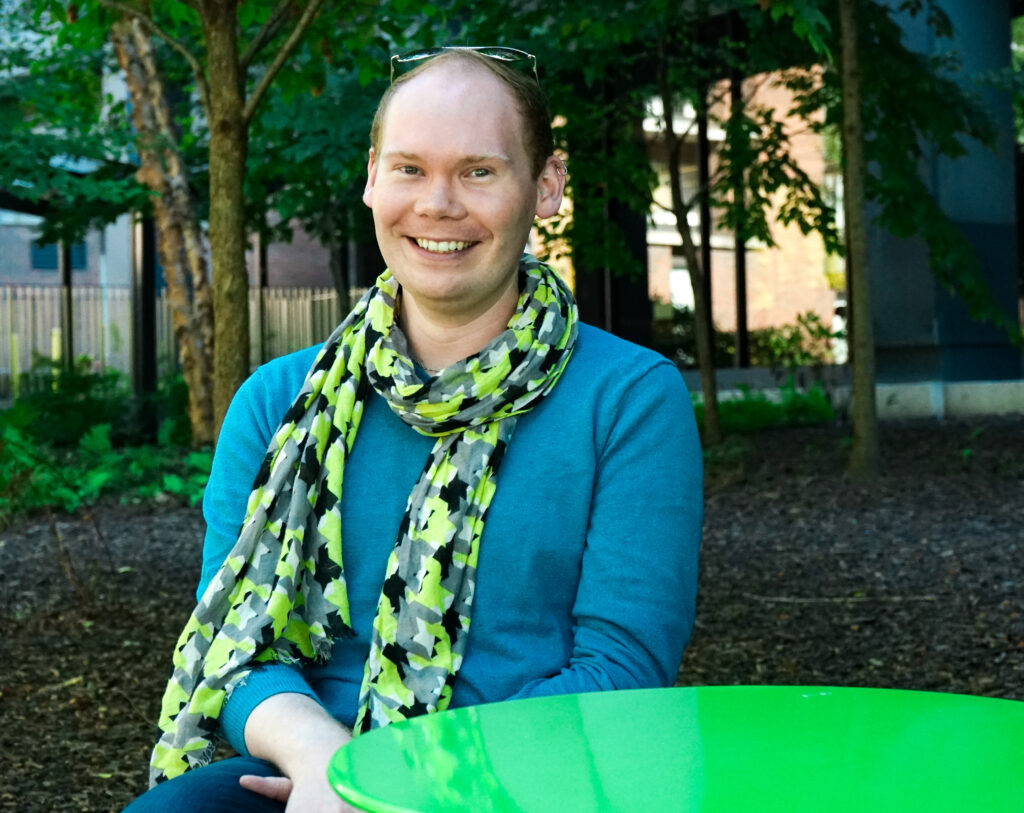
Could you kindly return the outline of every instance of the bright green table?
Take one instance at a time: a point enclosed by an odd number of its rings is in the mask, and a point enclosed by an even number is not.
[[[443,811],[602,812],[796,813],[946,811],[961,813],[1022,813],[1024,809],[1024,702],[939,693],[824,687],[702,687],[597,693],[506,702],[449,711],[397,723],[357,738],[335,753],[328,777],[341,797],[368,810],[416,813]]]

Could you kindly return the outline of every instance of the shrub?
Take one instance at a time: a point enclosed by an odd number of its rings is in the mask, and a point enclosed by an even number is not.
[[[159,382],[156,392],[143,398],[134,396],[120,371],[110,369],[97,369],[87,356],[77,359],[72,369],[66,371],[49,359],[37,359],[33,371],[37,387],[19,398],[14,408],[26,411],[26,416],[17,423],[38,442],[61,448],[74,448],[89,430],[98,425],[108,425],[113,445],[137,445],[155,441],[158,427],[165,433],[161,442],[188,445],[191,440],[191,430],[187,411],[188,391],[181,375],[174,375]]]
[[[118,495],[122,501],[173,498],[193,505],[201,498],[210,470],[212,451],[188,449],[191,434],[187,413],[187,391],[180,376],[162,381],[155,394],[143,400],[133,397],[117,371],[94,369],[89,359],[82,357],[70,371],[56,369],[50,362],[40,362],[35,368],[42,371],[44,386],[18,400],[12,407],[0,413],[0,527],[14,515],[43,509],[71,512],[93,503],[103,495]]]
[[[765,393],[752,391],[748,387],[741,388],[741,397],[737,399],[724,399],[719,402],[719,416],[723,432],[751,432],[777,426],[822,423],[834,420],[835,413],[821,384],[816,384],[805,390],[797,390],[791,376],[781,391],[780,400],[772,400]],[[698,394],[693,394],[694,408],[699,428],[703,429],[704,413],[703,398]]]
[[[25,410],[28,417],[23,428],[37,439],[59,447],[75,446],[92,425],[105,424],[124,426],[129,433],[135,424],[132,419],[136,411],[132,403],[131,393],[125,385],[119,372],[110,369],[96,370],[88,357],[77,358],[71,369],[64,369],[50,359],[37,359],[33,367],[33,375],[37,381],[42,377],[50,380],[49,386],[39,387],[19,398],[17,406]]]
[[[169,498],[193,505],[201,499],[212,463],[212,451],[194,451],[176,444],[115,447],[111,441],[111,427],[107,424],[95,425],[85,432],[76,449],[61,449],[37,442],[22,426],[28,412],[21,408],[0,412],[0,526],[7,524],[14,515],[46,509],[73,512],[105,495],[118,495],[123,503]]]
[[[831,341],[840,336],[828,327],[816,313],[809,311],[798,316],[795,324],[749,331],[750,362],[752,366],[789,370],[802,366],[813,366],[832,362]],[[669,310],[659,309],[671,314],[652,323],[652,346],[683,368],[697,367],[697,354],[693,310],[676,307]],[[735,332],[716,330],[713,354],[715,367],[732,367],[735,357]]]

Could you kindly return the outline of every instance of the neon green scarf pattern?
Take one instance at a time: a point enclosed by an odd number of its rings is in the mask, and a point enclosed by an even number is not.
[[[481,351],[423,382],[416,370],[395,317],[399,286],[387,270],[324,344],[296,398],[275,433],[251,493],[240,536],[187,622],[173,653],[173,672],[165,691],[159,722],[162,734],[151,755],[151,786],[211,761],[221,707],[232,688],[260,663],[327,660],[336,639],[352,637],[342,553],[341,498],[345,463],[353,447],[369,386],[382,396],[399,417],[418,432],[438,439],[410,495],[396,544],[387,564],[361,690],[354,734],[446,707],[464,654],[475,586],[476,564],[486,513],[497,487],[496,474],[518,417],[530,409],[555,385],[570,358],[577,334],[577,310],[571,294],[552,270],[527,254],[520,261],[520,299],[506,330]]]

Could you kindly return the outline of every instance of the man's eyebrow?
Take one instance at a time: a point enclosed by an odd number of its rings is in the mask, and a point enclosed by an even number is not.
[[[499,153],[487,153],[464,157],[461,162],[466,164],[473,163],[485,163],[489,161],[498,161],[506,164],[510,164],[511,160],[507,155]]]
[[[383,153],[381,157],[382,160],[389,159],[398,159],[414,161],[420,160],[420,156],[414,153],[398,150],[390,150]]]
[[[460,164],[468,164],[485,163],[489,161],[498,161],[505,164],[511,164],[511,158],[505,154],[499,153],[481,153],[483,154],[471,155],[462,157],[459,161]],[[381,155],[381,160],[405,160],[414,162],[423,160],[420,155],[402,150],[390,150]]]

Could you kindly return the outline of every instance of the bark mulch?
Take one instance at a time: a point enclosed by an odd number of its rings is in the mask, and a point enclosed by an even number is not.
[[[972,421],[914,422],[883,425],[883,475],[869,482],[852,481],[843,472],[845,430],[839,427],[784,429],[733,439],[714,453],[708,467],[705,531],[696,629],[679,674],[680,684],[815,684],[912,688],[1024,699],[1024,417]],[[203,526],[199,511],[168,505],[125,506],[108,503],[82,516],[27,517],[0,534],[0,811],[118,811],[144,787],[147,761],[173,643],[193,604]]]

